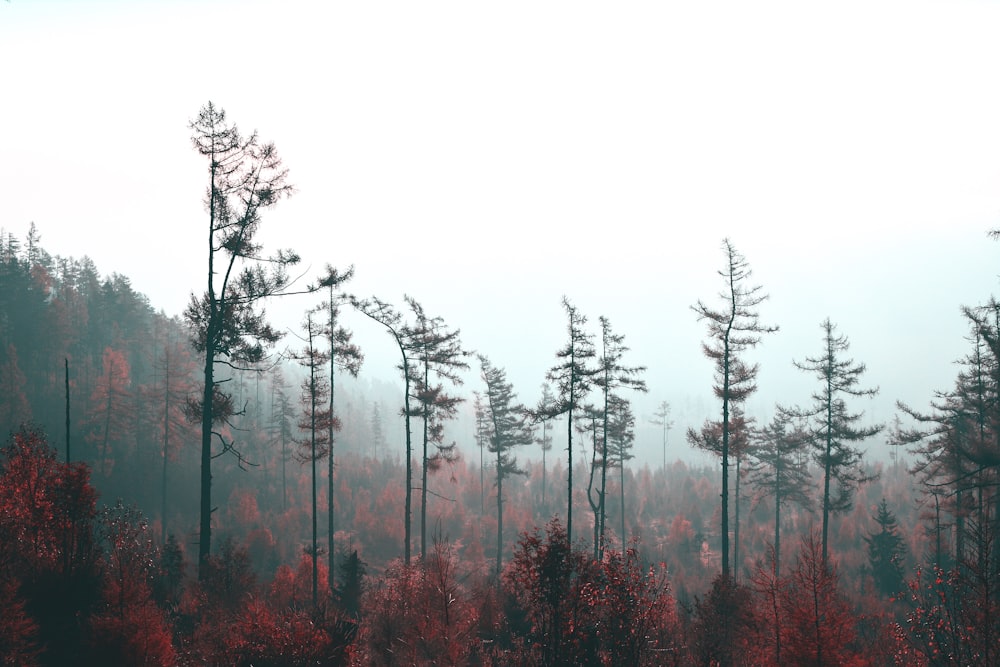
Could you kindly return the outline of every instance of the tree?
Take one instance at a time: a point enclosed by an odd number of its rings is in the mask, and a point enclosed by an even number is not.
[[[750,481],[764,497],[770,496],[774,498],[775,509],[774,520],[773,571],[774,577],[780,577],[780,532],[782,507],[793,502],[805,508],[812,508],[809,493],[811,483],[806,460],[801,455],[808,444],[808,435],[793,422],[794,416],[787,410],[778,405],[774,418],[770,423],[758,431],[751,451],[754,461],[750,470]]]
[[[858,384],[866,366],[842,357],[849,347],[847,337],[835,335],[835,327],[828,317],[822,324],[824,349],[821,355],[795,364],[801,370],[815,374],[822,386],[812,395],[813,405],[809,408],[796,410],[797,414],[806,418],[812,423],[809,432],[817,463],[823,471],[822,520],[822,554],[824,566],[828,561],[828,527],[830,514],[847,511],[851,507],[854,488],[877,477],[865,473],[861,467],[862,451],[852,444],[861,442],[881,432],[883,425],[857,426],[864,413],[850,413],[844,397],[871,397],[877,394],[878,389],[859,389]],[[837,496],[831,496],[831,484],[834,480],[838,483]]]
[[[271,375],[271,391],[269,433],[269,441],[272,446],[277,446],[281,465],[282,510],[287,509],[287,474],[286,465],[290,458],[289,447],[293,440],[293,433],[292,429],[295,410],[285,391],[288,387],[280,366],[276,365],[273,369]]]
[[[568,339],[565,346],[556,353],[559,363],[548,371],[547,379],[556,384],[558,395],[548,416],[552,417],[563,414],[567,414],[567,489],[567,515],[566,530],[567,540],[572,544],[572,524],[573,466],[572,462],[574,421],[573,417],[574,411],[582,408],[583,402],[590,390],[595,370],[587,364],[595,357],[592,336],[584,331],[587,319],[563,296],[562,304],[567,314],[568,322],[567,327]]]
[[[428,472],[443,463],[454,461],[455,444],[445,445],[443,441],[443,420],[454,418],[457,413],[457,406],[463,399],[444,393],[443,379],[459,386],[462,382],[459,371],[470,368],[463,359],[468,353],[461,348],[459,337],[460,330],[448,331],[441,317],[429,318],[422,307],[414,298],[405,297],[415,317],[415,324],[408,330],[408,343],[414,363],[418,365],[416,395],[423,424],[423,433],[420,525],[421,535],[421,559],[426,557]],[[438,450],[430,456],[428,446],[432,442]],[[438,382],[432,385],[432,374]]]
[[[317,481],[317,462],[330,455],[331,440],[328,435],[334,428],[334,418],[326,403],[331,389],[325,377],[321,373],[323,367],[329,359],[330,355],[329,351],[322,351],[316,346],[317,340],[321,335],[320,327],[313,319],[314,311],[309,311],[304,325],[307,345],[299,357],[300,362],[307,370],[307,376],[303,381],[301,398],[303,406],[303,415],[298,425],[300,430],[308,435],[298,442],[305,449],[300,455],[300,459],[311,464],[311,507],[312,529],[312,602],[314,609],[318,603]]]
[[[107,347],[102,356],[103,373],[97,382],[91,395],[92,411],[88,418],[90,432],[87,439],[95,448],[95,467],[109,474],[115,462],[111,444],[124,442],[134,426],[133,411],[129,409],[128,401],[131,397],[130,385],[131,381],[129,365],[123,352]]]
[[[99,533],[105,548],[105,580],[103,597],[105,608],[91,619],[92,661],[105,664],[131,664],[172,665],[176,660],[164,614],[153,601],[150,584],[153,574],[156,552],[149,529],[148,523],[137,508],[125,506],[120,499],[115,505],[104,509],[99,521]]]
[[[835,666],[853,664],[853,656],[850,647],[855,635],[854,619],[849,606],[839,589],[839,579],[836,569],[823,559],[815,533],[811,533],[802,539],[801,549],[794,568],[782,593],[784,628],[787,633],[783,643],[783,658],[787,664],[823,666]]]
[[[867,546],[869,567],[878,591],[884,595],[893,595],[904,591],[903,560],[906,551],[903,539],[899,534],[896,517],[888,508],[885,498],[879,503],[876,513],[873,517],[878,527],[877,531],[869,533],[864,539]]]
[[[365,315],[384,326],[398,347],[402,360],[399,368],[404,378],[404,403],[402,411],[405,427],[405,462],[406,460],[404,515],[404,564],[409,565],[411,558],[412,478],[412,448],[411,419],[413,412],[410,407],[411,387],[414,381],[415,370],[412,365],[409,354],[408,337],[409,326],[403,324],[402,315],[391,306],[375,297],[365,300],[351,299],[352,305]]]
[[[327,275],[320,285],[328,289],[326,334],[329,347],[329,413],[327,438],[329,450],[328,463],[328,572],[336,573],[334,536],[335,532],[334,473],[334,430],[338,422],[334,408],[335,384],[335,369],[339,367],[353,377],[357,377],[363,358],[360,348],[352,342],[353,333],[338,324],[339,309],[346,298],[343,293],[335,293],[336,289],[353,277],[353,266],[342,274],[328,264],[326,269]],[[330,577],[331,593],[333,592],[333,578]]]
[[[3,433],[12,432],[31,419],[31,408],[24,390],[26,383],[26,379],[18,364],[17,352],[13,344],[9,344],[6,349],[5,357],[0,363],[0,416]]]
[[[532,444],[534,440],[530,426],[528,413],[523,404],[517,403],[512,384],[507,381],[504,369],[493,366],[486,356],[479,355],[482,379],[486,386],[485,401],[485,409],[488,416],[489,432],[488,450],[495,455],[497,499],[497,537],[496,574],[498,587],[502,570],[503,534],[503,480],[509,476],[517,474],[526,474],[519,467],[511,451],[516,447]]]
[[[627,548],[626,526],[625,521],[626,512],[625,501],[625,477],[624,472],[625,462],[633,458],[631,452],[635,438],[635,418],[629,402],[623,398],[614,396],[609,407],[606,441],[606,451],[609,458],[609,465],[612,461],[619,471],[620,508],[620,526],[623,556]],[[604,521],[602,513],[602,529]]]
[[[603,400],[602,413],[602,439],[600,509],[600,521],[598,557],[602,555],[605,536],[606,484],[608,461],[608,441],[609,423],[612,417],[612,403],[619,401],[614,415],[617,419],[617,459],[621,467],[622,529],[621,535],[623,554],[626,547],[624,524],[624,461],[626,457],[626,445],[630,446],[634,436],[634,419],[629,411],[626,416],[628,405],[616,392],[625,389],[647,392],[645,381],[640,376],[647,368],[643,366],[624,366],[622,360],[629,348],[624,345],[624,335],[614,333],[608,319],[602,315],[599,319],[601,327],[602,354],[598,361],[594,382],[601,392]],[[631,416],[631,426],[627,423]]]
[[[733,527],[733,560],[738,564],[732,576],[738,579],[740,572],[740,533],[741,483],[746,471],[742,466],[749,452],[752,426],[752,420],[747,420],[741,406],[734,405],[730,414],[729,429],[729,457],[735,470],[733,477],[734,514],[732,523]],[[689,444],[721,456],[723,429],[720,423],[709,420],[703,426],[699,433],[690,428],[687,435]]]
[[[161,479],[161,531],[160,540],[165,543],[167,536],[167,502],[168,463],[177,461],[181,445],[190,434],[191,426],[184,413],[185,400],[191,391],[190,378],[195,366],[189,354],[189,350],[178,341],[172,339],[168,330],[162,345],[162,354],[153,365],[160,382],[154,382],[152,389],[145,398],[159,405],[156,426],[160,432],[162,462]]]
[[[482,395],[478,392],[474,392],[474,402],[475,432],[476,444],[480,452],[480,479],[481,501],[481,514],[485,514],[485,454],[490,438],[490,426],[485,404],[482,401]]]
[[[370,422],[372,446],[372,457],[377,460],[379,459],[379,452],[380,448],[384,448],[386,444],[384,429],[381,413],[380,403],[376,400],[372,406],[372,410]]]
[[[729,480],[731,424],[730,413],[733,407],[743,403],[756,389],[757,364],[747,364],[741,355],[759,344],[762,334],[775,332],[779,328],[760,323],[757,308],[768,296],[761,292],[761,286],[748,286],[752,272],[746,260],[726,238],[722,245],[726,258],[726,267],[717,273],[723,278],[725,286],[719,296],[724,305],[714,309],[700,300],[692,307],[700,320],[705,320],[708,328],[709,341],[702,344],[703,353],[715,364],[715,393],[722,403],[720,450],[722,473],[721,509],[722,571],[724,577],[730,577],[729,550]],[[698,435],[689,430],[689,440]]]
[[[662,430],[663,464],[664,471],[666,469],[667,461],[667,440],[669,431],[675,422],[669,419],[671,412],[670,402],[663,401],[659,404],[657,412],[654,413],[654,419],[650,420],[653,425],[660,426]]]
[[[536,442],[540,447],[542,454],[542,506],[546,507],[546,488],[547,484],[546,476],[547,472],[546,453],[552,449],[552,437],[548,433],[548,424],[551,419],[550,415],[555,401],[555,397],[552,393],[550,385],[545,381],[542,385],[542,394],[533,414],[534,418],[542,424],[542,435]]]
[[[206,559],[211,551],[212,480],[213,436],[221,442],[223,452],[240,453],[214,428],[228,417],[225,409],[232,404],[220,387],[215,371],[217,365],[232,367],[262,361],[267,349],[280,338],[280,333],[269,325],[260,306],[266,298],[284,293],[290,284],[287,269],[298,262],[297,254],[284,250],[266,257],[256,238],[260,228],[262,213],[293,191],[273,143],[263,143],[255,131],[245,138],[235,125],[227,122],[225,111],[208,102],[190,124],[193,146],[209,163],[205,203],[208,213],[207,284],[205,293],[199,298],[193,295],[185,315],[195,331],[194,347],[205,355],[203,392],[200,402],[192,412],[201,422],[201,457],[198,579],[204,579]]]

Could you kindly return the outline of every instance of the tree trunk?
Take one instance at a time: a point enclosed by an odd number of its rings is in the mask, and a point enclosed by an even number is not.
[[[502,564],[503,534],[503,515],[502,482],[503,478],[501,454],[502,448],[498,446],[497,449],[497,511],[498,515],[497,530],[496,574],[496,584],[499,590],[501,580]]]
[[[428,464],[428,439],[429,413],[428,403],[425,400],[423,408],[423,431],[422,454],[421,506],[420,527],[421,534],[420,551],[421,560],[425,562],[426,554],[426,524],[427,502]],[[425,392],[429,390],[429,363],[425,361],[424,387]]]

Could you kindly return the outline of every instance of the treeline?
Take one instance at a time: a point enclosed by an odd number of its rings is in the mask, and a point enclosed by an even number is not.
[[[198,456],[190,403],[199,388],[190,328],[157,312],[119,276],[100,278],[90,262],[48,257],[33,230],[24,245],[5,235],[0,296],[4,300],[2,412],[12,436],[3,457],[5,571],[9,655],[21,663],[60,664],[68,653],[132,662],[137,650],[149,662],[231,664],[390,663],[405,651],[416,664],[444,655],[457,664],[575,664],[629,655],[627,664],[702,664],[711,658],[732,664],[765,664],[809,650],[827,651],[819,664],[880,664],[889,658],[936,664],[940,656],[961,655],[971,664],[988,664],[994,640],[960,628],[975,615],[980,628],[992,627],[979,610],[994,608],[991,569],[995,497],[984,460],[995,425],[986,332],[970,328],[979,353],[960,375],[960,391],[941,397],[932,416],[910,410],[928,429],[893,428],[889,436],[899,443],[917,442],[917,465],[928,494],[916,508],[914,480],[900,464],[883,471],[862,463],[855,503],[829,531],[830,564],[824,565],[817,493],[806,493],[777,517],[786,534],[784,568],[772,558],[778,503],[760,463],[781,442],[791,442],[808,490],[823,488],[824,470],[808,458],[802,433],[780,420],[763,429],[738,419],[732,423],[743,507],[732,578],[717,578],[721,563],[717,471],[676,463],[656,469],[612,466],[605,486],[607,523],[600,559],[592,556],[600,512],[585,513],[574,541],[553,517],[563,515],[569,478],[561,456],[538,459],[566,424],[564,417],[536,422],[528,462],[503,486],[504,532],[500,532],[494,457],[483,398],[478,399],[481,461],[452,459],[432,481],[427,551],[408,565],[401,559],[405,465],[376,416],[379,403],[339,433],[332,499],[337,520],[333,577],[325,547],[311,545],[312,488],[321,508],[329,501],[324,471],[314,483],[301,404],[279,369],[236,375],[234,391],[242,408],[231,422],[247,462],[221,456],[215,468],[219,507],[212,517],[220,542],[199,582],[196,565]],[[573,505],[593,508],[595,463],[604,451],[598,411],[589,406],[577,422]],[[804,642],[802,599],[821,590],[829,604],[821,646]],[[65,362],[70,359],[71,463],[65,462]],[[124,531],[142,553],[116,552],[114,530]],[[645,599],[643,618],[632,618],[624,601]],[[70,591],[74,633],[68,630],[63,591]],[[133,562],[135,582],[121,582],[123,564]],[[19,430],[33,420],[49,431]],[[719,437],[710,423],[697,437]],[[47,480],[25,492],[25,480]],[[312,602],[314,576],[322,595]]]
[[[759,371],[748,354],[778,328],[759,316],[767,293],[752,281],[749,263],[726,239],[718,302],[697,301],[694,314],[707,325],[703,351],[712,362],[720,414],[686,433],[690,444],[718,455],[722,472],[630,467],[636,427],[629,396],[645,390],[644,367],[632,364],[624,337],[602,316],[596,327],[565,297],[566,337],[545,377],[540,401],[526,406],[500,366],[465,349],[457,330],[407,296],[403,310],[377,297],[357,299],[344,290],[354,272],[329,268],[304,290],[315,304],[303,313],[302,345],[277,364],[272,352],[281,337],[265,318],[262,303],[294,292],[287,270],[300,258],[289,248],[267,255],[255,239],[265,211],[293,192],[274,145],[242,133],[210,102],[190,124],[194,147],[207,161],[208,285],[193,296],[182,321],[157,314],[121,275],[101,280],[91,262],[49,257],[34,226],[23,244],[8,234],[0,237],[0,423],[13,433],[3,461],[5,559],[12,661],[48,661],[65,617],[49,620],[52,585],[83,587],[73,609],[80,653],[113,662],[279,664],[333,663],[564,664],[994,664],[998,653],[1000,494],[1000,305],[965,308],[970,347],[953,389],[937,393],[928,411],[902,405],[896,425],[870,423],[859,405],[877,392],[831,318],[821,322],[815,356],[792,361],[817,382],[811,394],[776,407],[767,423],[756,423],[743,412]],[[402,416],[402,443],[390,446],[377,401],[370,414],[348,425],[336,399],[344,378],[361,374],[364,355],[338,317],[348,307],[382,325],[397,347],[403,391],[389,410]],[[468,399],[461,387],[473,365],[479,373],[473,404],[479,466],[462,460],[445,427]],[[895,465],[886,477],[866,461],[863,446],[878,436],[913,453],[912,478]],[[565,458],[545,459],[565,433]],[[661,404],[656,424],[669,429],[669,405]],[[96,497],[127,499],[98,511]],[[151,525],[131,502],[150,511]]]
[[[309,475],[298,471],[288,510],[256,502],[266,494],[251,484],[234,492],[218,518],[219,549],[209,558],[204,578],[196,578],[189,545],[172,534],[161,542],[155,525],[133,504],[103,499],[91,483],[88,464],[63,462],[41,432],[27,429],[14,433],[0,454],[0,568],[4,585],[0,621],[0,655],[14,664],[223,664],[230,665],[393,664],[702,664],[728,654],[736,664],[769,664],[780,649],[790,661],[816,647],[805,614],[817,590],[824,596],[819,611],[837,633],[818,635],[836,665],[849,655],[858,664],[876,664],[910,649],[894,620],[912,606],[879,591],[867,543],[875,544],[874,554],[904,554],[927,543],[909,530],[905,546],[878,544],[881,526],[869,516],[868,501],[883,492],[901,506],[910,489],[903,468],[889,471],[831,541],[847,575],[824,569],[809,515],[794,515],[788,524],[795,546],[786,577],[776,579],[764,558],[770,535],[767,520],[773,508],[764,500],[751,512],[743,538],[747,560],[743,584],[717,579],[719,556],[708,545],[716,500],[713,471],[674,464],[667,469],[627,471],[637,499],[627,510],[629,525],[641,537],[628,545],[610,544],[599,562],[581,540],[572,545],[556,515],[559,501],[540,506],[541,466],[533,465],[527,483],[510,488],[508,516],[516,536],[500,579],[494,576],[491,555],[496,515],[483,500],[477,466],[461,464],[451,484],[456,497],[439,516],[428,553],[407,565],[398,555],[401,464],[347,455],[338,471],[338,510],[343,527],[334,577],[322,552],[315,560],[309,545]],[[721,643],[718,631],[722,614],[736,617],[733,636]],[[317,605],[311,601],[314,566],[323,592]],[[890,522],[890,535],[904,534]],[[549,476],[565,478],[558,466]]]

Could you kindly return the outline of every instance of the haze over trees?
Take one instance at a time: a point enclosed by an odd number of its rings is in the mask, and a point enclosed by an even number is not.
[[[757,313],[765,298],[744,259],[726,239],[721,299],[693,307],[709,331],[703,346],[722,413],[688,434],[689,441],[719,456],[721,465],[696,466],[665,454],[671,414],[665,401],[654,415],[659,465],[633,459],[641,434],[631,396],[646,389],[646,369],[626,359],[625,337],[602,316],[594,329],[567,297],[562,302],[566,338],[553,367],[536,369],[546,383],[533,410],[524,407],[506,373],[480,351],[477,405],[462,396],[469,355],[443,318],[429,317],[415,297],[402,300],[412,317],[378,298],[359,300],[340,291],[352,272],[327,271],[300,290],[324,297],[321,306],[304,304],[301,350],[275,350],[281,336],[262,310],[268,298],[292,293],[293,252],[264,253],[259,234],[265,213],[291,190],[273,146],[241,133],[210,103],[191,124],[195,148],[207,162],[208,281],[181,319],[157,311],[122,275],[101,276],[90,260],[50,256],[35,226],[23,241],[0,231],[0,585],[0,660],[6,664],[450,664],[767,665],[995,664],[1000,654],[998,523],[1000,512],[1000,306],[994,301],[962,310],[969,345],[951,388],[931,396],[926,411],[903,405],[892,433],[867,423],[849,402],[875,394],[861,383],[867,367],[846,357],[848,341],[825,319],[822,354],[789,364],[815,377],[820,387],[758,420],[747,400],[756,388],[758,366],[749,357],[771,327]],[[350,318],[386,329],[398,351],[402,387],[370,375],[345,325]],[[886,467],[859,447],[883,438],[908,451],[913,468]],[[414,466],[420,465],[420,558],[411,558]],[[548,462],[550,421],[565,418],[567,457]],[[594,516],[572,514],[586,492]],[[449,465],[428,489],[437,456]],[[415,452],[411,424],[421,419],[420,447]],[[496,503],[485,503],[487,478],[496,490]],[[566,497],[546,491],[550,480],[566,489]],[[622,549],[604,547],[617,528]]]

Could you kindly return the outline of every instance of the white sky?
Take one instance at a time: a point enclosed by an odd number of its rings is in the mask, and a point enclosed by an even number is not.
[[[1000,3],[967,1],[547,2],[113,2],[16,0],[0,4],[0,139],[0,226],[22,237],[34,220],[47,250],[56,254],[93,257],[102,273],[121,272],[160,309],[177,314],[203,283],[205,165],[190,146],[188,122],[210,98],[244,129],[276,143],[299,193],[266,214],[264,232],[270,246],[295,247],[316,275],[325,262],[357,266],[352,291],[401,303],[404,292],[463,332],[464,341],[507,369],[522,400],[531,404],[566,332],[559,300],[564,293],[593,321],[606,314],[648,370],[650,394],[636,402],[641,421],[665,398],[675,405],[677,454],[683,451],[679,429],[714,415],[710,365],[699,353],[704,331],[689,306],[718,292],[722,237],[730,236],[771,296],[761,315],[783,329],[761,345],[760,392],[749,408],[765,417],[774,402],[806,402],[813,383],[790,364],[820,350],[820,321],[828,315],[851,340],[853,357],[869,365],[868,381],[883,390],[873,415],[890,420],[896,398],[923,407],[934,389],[949,389],[965,347],[959,305],[983,303],[996,288],[999,246],[985,235],[1000,222]],[[350,317],[370,360],[365,373],[393,377],[391,341],[366,321]],[[273,307],[281,322],[294,328],[308,301]],[[659,436],[643,430],[638,445],[643,454],[658,462]]]

